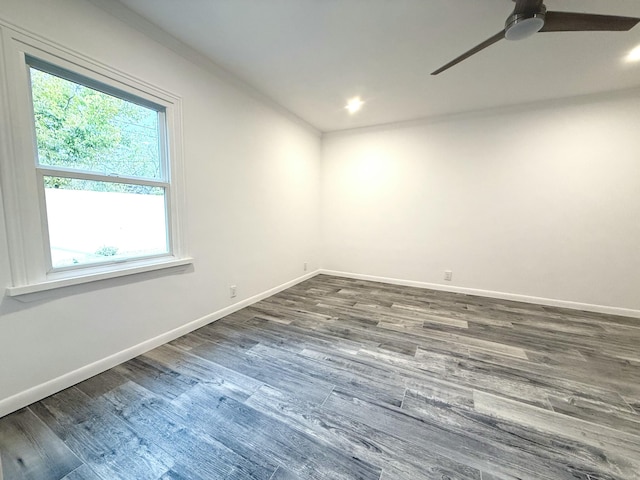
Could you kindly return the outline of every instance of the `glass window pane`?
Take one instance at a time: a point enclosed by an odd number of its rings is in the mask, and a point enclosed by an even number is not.
[[[90,264],[136,257],[141,257],[168,253],[165,193],[165,188],[44,176],[45,194],[52,263],[54,268]]]
[[[160,179],[162,174],[160,156],[159,116],[157,111],[113,96],[36,69],[32,67],[30,71],[39,164],[45,166],[56,166],[112,174]]]

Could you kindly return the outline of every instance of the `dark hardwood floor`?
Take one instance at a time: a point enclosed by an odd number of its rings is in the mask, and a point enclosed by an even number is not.
[[[15,413],[0,419],[0,448],[5,480],[24,479],[261,479],[268,480],[315,479],[337,480],[504,479],[640,479],[640,320],[354,280],[320,275]]]

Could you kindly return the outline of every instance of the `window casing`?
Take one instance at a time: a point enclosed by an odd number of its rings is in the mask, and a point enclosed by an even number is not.
[[[7,289],[7,295],[21,295],[91,281],[188,264],[192,260],[185,255],[182,188],[180,112],[180,99],[169,93],[85,58],[0,25],[2,32],[1,64],[5,66],[5,78],[1,78],[5,103],[0,102],[1,139],[8,139],[0,159],[3,198],[11,263],[13,285]],[[147,124],[126,127],[127,131],[138,128],[157,129],[149,139],[149,158],[157,162],[157,169],[119,171],[118,162],[101,165],[100,154],[92,164],[53,161],[45,155],[42,125],[37,128],[34,113],[34,86],[31,75],[47,75],[91,92],[93,96],[140,111]],[[127,230],[129,237],[116,246],[111,239],[99,244],[100,233],[96,232],[87,253],[85,246],[77,247],[73,227],[82,232],[82,225],[98,225],[103,214],[105,237],[114,229]],[[141,221],[154,217],[153,235],[146,233],[154,248],[137,248],[135,242],[143,231],[131,210],[139,212]],[[73,210],[77,217],[75,224],[64,219],[64,208]],[[136,210],[133,204],[154,204],[153,210]],[[67,258],[59,253],[64,250],[74,251],[80,249]],[[110,211],[115,204],[122,205],[119,212]],[[55,145],[48,150],[55,152],[59,146]],[[110,158],[118,159],[116,151]],[[123,136],[123,129],[115,134]]]

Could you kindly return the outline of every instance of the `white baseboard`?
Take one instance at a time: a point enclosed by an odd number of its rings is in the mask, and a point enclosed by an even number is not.
[[[0,399],[0,418],[15,411],[105,371],[159,346],[248,306],[317,275],[320,271],[314,271],[261,293],[241,301],[230,306],[207,315],[167,332],[75,370],[19,393],[5,399]]]
[[[584,311],[630,317],[635,318],[640,318],[640,310],[628,309],[616,307],[590,304],[568,301],[501,292],[439,284],[368,275],[322,269],[317,273],[342,277],[406,286],[435,290],[508,300],[541,305],[565,308]]]

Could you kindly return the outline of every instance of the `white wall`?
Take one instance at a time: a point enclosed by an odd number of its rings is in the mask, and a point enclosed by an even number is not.
[[[472,115],[395,128],[381,128],[326,135],[323,144],[322,226],[325,245],[323,267],[331,270],[435,284],[446,284],[447,288],[469,288],[640,311],[640,97],[631,95],[560,103],[550,106]],[[453,270],[453,282],[444,282],[443,271]]]
[[[319,201],[320,135],[272,109],[236,87],[188,61],[87,2],[80,0],[1,0],[0,18],[182,97],[189,255],[195,257],[195,266],[185,272],[157,273],[100,282],[89,286],[71,287],[49,294],[49,298],[25,304],[9,297],[0,297],[0,406],[3,400],[229,306],[229,284],[238,285],[237,302],[303,276],[303,262],[309,262],[309,272],[319,268]],[[4,222],[0,216],[0,290],[11,284]]]

